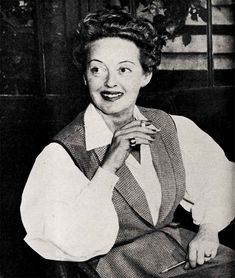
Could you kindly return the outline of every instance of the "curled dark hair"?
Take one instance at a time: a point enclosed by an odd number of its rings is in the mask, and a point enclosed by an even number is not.
[[[103,10],[95,13],[90,13],[80,22],[76,31],[76,38],[74,42],[74,46],[73,55],[75,64],[80,68],[84,70],[85,68],[87,50],[86,46],[93,41],[108,37],[119,37],[134,42],[140,51],[140,62],[144,71],[147,72],[151,72],[156,69],[160,62],[161,45],[158,42],[158,37],[154,28],[150,22],[147,19],[136,17],[123,10]]]

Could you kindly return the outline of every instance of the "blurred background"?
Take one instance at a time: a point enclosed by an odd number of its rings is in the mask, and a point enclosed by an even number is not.
[[[0,7],[0,183],[0,278],[35,277],[43,277],[44,261],[27,247],[22,240],[25,234],[20,217],[19,209],[23,188],[36,156],[58,131],[73,119],[88,103],[87,93],[82,81],[82,76],[72,63],[72,50],[74,31],[79,20],[89,12],[105,8],[122,8],[152,21],[159,35],[159,46],[162,50],[162,60],[158,71],[154,74],[152,82],[144,90],[137,101],[142,106],[160,108],[172,114],[184,115],[192,119],[204,130],[211,135],[222,148],[229,159],[234,161],[234,67],[234,5],[234,0],[120,0],[24,0],[0,0]],[[220,234],[222,244],[235,248],[233,223]]]

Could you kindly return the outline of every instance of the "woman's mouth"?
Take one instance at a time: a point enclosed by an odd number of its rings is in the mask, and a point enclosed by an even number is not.
[[[113,92],[107,91],[103,91],[102,90],[101,95],[104,100],[113,102],[119,99],[123,96],[123,93],[121,92]]]

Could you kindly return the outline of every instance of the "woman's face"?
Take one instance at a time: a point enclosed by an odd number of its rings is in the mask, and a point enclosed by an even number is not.
[[[86,72],[85,77],[88,85],[91,98],[95,106],[102,112],[109,115],[116,114],[124,115],[123,112],[128,114],[132,113],[140,88],[148,84],[151,78],[151,73],[144,73],[139,58],[140,54],[138,48],[133,42],[119,38],[102,38],[104,39],[97,40],[88,45],[88,50]]]

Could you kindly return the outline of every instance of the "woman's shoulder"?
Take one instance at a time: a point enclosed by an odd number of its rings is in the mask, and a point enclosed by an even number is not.
[[[168,113],[160,109],[147,107],[139,106],[138,105],[138,109],[142,112],[147,113],[152,113],[162,115],[169,115]]]
[[[83,137],[84,133],[84,111],[83,111],[79,113],[73,121],[68,124],[60,131],[54,136],[53,141],[72,141],[76,140],[76,141]]]
[[[138,107],[139,109],[142,114],[147,118],[153,122],[154,122],[160,126],[163,127],[163,126],[166,127],[172,128],[171,127],[175,126],[175,124],[173,120],[171,115],[168,113],[160,109],[143,107],[139,106]]]
[[[170,114],[170,115],[175,123],[175,124],[178,130],[179,129],[188,130],[197,131],[195,130],[200,131],[198,130],[202,131],[198,125],[192,120],[191,119],[184,116],[178,115],[174,115]]]
[[[155,108],[151,108],[147,107],[138,106],[138,108],[142,114],[148,118],[156,119],[161,120],[167,120],[167,119],[171,121],[172,121],[172,118],[170,114],[160,109]]]
[[[155,108],[152,108],[139,106],[138,107],[141,113],[146,114],[151,114],[155,116],[168,118],[174,121],[174,123],[178,126],[185,126],[193,128],[199,128],[196,123],[192,120],[184,116],[178,115],[174,115],[167,112],[163,110]]]
[[[152,120],[156,121],[162,124],[160,125],[163,126],[168,129],[172,129],[174,125],[174,129],[176,129],[178,134],[187,134],[188,132],[192,133],[196,132],[198,134],[203,134],[205,133],[195,122],[188,118],[184,116],[170,114],[160,109],[153,108],[142,107],[138,107],[141,113],[151,120]]]

